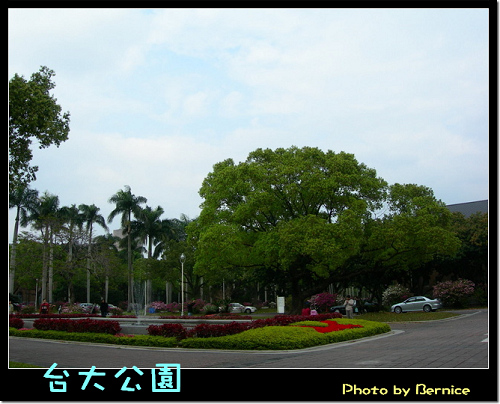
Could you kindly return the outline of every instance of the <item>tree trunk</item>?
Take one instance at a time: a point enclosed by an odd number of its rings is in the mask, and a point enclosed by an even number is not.
[[[53,237],[52,228],[50,231],[49,252],[49,258],[48,279],[48,302],[52,303],[53,301]]]
[[[131,214],[129,211],[129,218],[127,229],[127,249],[128,249],[127,253],[128,271],[128,311],[131,311],[134,303],[135,302],[134,297],[133,291],[134,279],[133,275],[132,256],[131,238],[130,233],[130,228]]]
[[[16,261],[17,244],[18,234],[19,221],[20,209],[18,205],[17,209],[15,223],[13,239],[9,267],[9,293],[13,294],[14,292],[15,271]]]

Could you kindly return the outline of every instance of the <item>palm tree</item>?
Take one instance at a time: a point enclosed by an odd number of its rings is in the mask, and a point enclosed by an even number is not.
[[[9,208],[16,208],[16,215],[10,260],[9,267],[9,293],[14,293],[15,270],[16,262],[16,257],[17,243],[19,228],[19,224],[24,227],[29,223],[31,215],[38,199],[38,191],[31,189],[27,186],[27,187],[16,188],[15,190],[9,193]]]
[[[46,299],[52,303],[53,277],[53,236],[54,230],[60,221],[59,212],[59,200],[58,196],[45,192],[38,200],[37,203],[33,208],[30,217],[35,223],[35,227],[41,231],[43,239],[43,256],[42,279],[42,288],[41,299]]]
[[[162,222],[159,217],[164,213],[163,207],[159,206],[154,210],[149,206],[147,206],[143,209],[139,209],[136,215],[137,220],[133,221],[131,229],[133,237],[142,240],[147,247],[147,252],[148,266],[150,265],[153,254],[153,246],[162,234]],[[152,293],[152,283],[149,274],[146,282],[147,290],[146,298],[148,303],[151,301]]]
[[[64,206],[59,210],[59,214],[63,222],[67,224],[67,228],[66,230],[68,237],[68,247],[67,266],[64,275],[68,281],[67,292],[68,302],[73,304],[74,298],[73,277],[75,273],[75,269],[73,261],[73,248],[75,243],[75,239],[78,235],[77,230],[81,232],[84,219],[83,215],[79,211],[79,210],[74,203],[70,207]]]
[[[132,195],[130,186],[124,185],[125,190],[120,190],[109,199],[109,203],[114,203],[116,206],[114,210],[108,215],[108,223],[110,223],[116,215],[121,214],[121,226],[127,236],[127,252],[128,274],[128,298],[129,310],[131,304],[134,303],[133,288],[133,274],[132,257],[131,234],[131,230],[132,214],[136,215],[140,207],[139,205],[147,202],[146,197]]]
[[[80,204],[78,208],[82,212],[83,220],[86,224],[88,239],[87,273],[87,302],[91,302],[90,297],[90,282],[91,262],[91,258],[92,236],[93,224],[95,223],[101,226],[104,230],[108,230],[104,217],[98,213],[100,209],[95,204],[89,205],[84,204]]]

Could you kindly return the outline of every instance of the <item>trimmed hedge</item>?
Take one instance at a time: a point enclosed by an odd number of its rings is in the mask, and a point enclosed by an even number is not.
[[[12,336],[32,338],[51,339],[86,342],[97,343],[115,344],[120,345],[146,346],[163,347],[175,347],[177,344],[177,339],[172,337],[171,338],[167,338],[159,336],[139,335],[131,336],[122,336],[112,335],[105,333],[88,333],[57,331],[24,330],[20,331],[14,328],[10,328],[8,333]]]
[[[58,319],[45,319],[38,319],[33,322],[33,326],[38,330],[46,331],[51,330],[58,331],[92,333],[100,333],[115,334],[122,330],[118,321],[108,320],[102,320],[84,319],[80,320]]]
[[[187,348],[224,349],[249,350],[278,350],[297,349],[324,344],[324,340],[323,335],[311,328],[274,326],[255,329],[251,329],[238,334],[223,337],[201,338],[191,338],[181,341],[180,346]]]

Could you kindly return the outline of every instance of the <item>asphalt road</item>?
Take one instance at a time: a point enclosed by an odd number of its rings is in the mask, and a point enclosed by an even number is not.
[[[438,321],[414,323],[393,323],[391,333],[351,342],[333,344],[293,351],[225,351],[128,347],[30,339],[9,337],[9,360],[23,362],[48,368],[55,362],[62,368],[117,368],[137,366],[139,368],[154,368],[157,363],[180,363],[182,368],[488,368],[488,310],[464,311],[462,316]]]

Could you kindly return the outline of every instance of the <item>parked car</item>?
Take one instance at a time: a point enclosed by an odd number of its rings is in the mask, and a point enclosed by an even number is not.
[[[330,307],[330,312],[334,312],[339,313],[343,315],[346,315],[346,310],[344,305],[336,305],[338,306],[334,306]]]
[[[254,312],[258,309],[257,308],[252,306],[245,306],[239,303],[231,303],[227,306],[229,306],[229,312],[232,313],[245,313],[249,314]]]
[[[79,304],[82,308],[85,314],[86,313],[92,313],[92,312],[96,307],[96,304],[94,303],[79,303]],[[98,306],[97,306],[98,309],[100,307]]]
[[[392,305],[391,312],[400,313],[404,312],[417,311],[431,312],[436,310],[442,308],[442,302],[438,299],[430,299],[424,296],[415,296],[407,299],[403,302]]]

